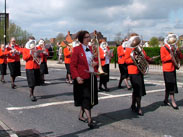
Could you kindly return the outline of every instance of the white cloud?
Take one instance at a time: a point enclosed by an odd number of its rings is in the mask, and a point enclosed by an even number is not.
[[[103,0],[33,0],[29,1],[17,0],[7,0],[7,10],[10,14],[10,20],[11,20],[24,29],[25,29],[39,39],[39,37],[54,37],[60,32],[64,34],[69,30],[74,33],[82,29],[88,30],[90,32],[96,29],[102,32],[104,36],[111,37],[110,39],[115,36],[116,33],[120,32],[124,35],[129,31],[133,31],[143,35],[144,39],[148,39],[154,36],[161,36],[169,31],[177,33],[181,36],[183,25],[179,21],[183,22],[183,11],[181,6],[183,5],[183,1],[179,0],[166,0],[162,1],[158,0],[150,0],[146,1],[142,0],[115,0],[111,1]],[[4,2],[0,1],[0,8],[3,9]]]

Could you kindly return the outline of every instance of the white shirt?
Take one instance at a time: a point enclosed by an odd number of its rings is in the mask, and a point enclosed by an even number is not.
[[[86,48],[90,49],[89,48],[89,47],[82,44],[83,49],[85,53],[88,64],[89,70],[89,72],[94,72],[94,68],[92,66],[93,55],[92,55],[91,51],[86,51]]]

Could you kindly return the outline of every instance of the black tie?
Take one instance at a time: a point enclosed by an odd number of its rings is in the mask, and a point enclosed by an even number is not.
[[[87,52],[90,51],[89,47],[88,49],[87,47],[85,51]]]

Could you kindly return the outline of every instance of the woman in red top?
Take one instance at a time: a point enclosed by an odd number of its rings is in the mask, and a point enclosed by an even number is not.
[[[127,68],[127,64],[125,62],[125,58],[126,46],[128,39],[125,39],[122,43],[122,45],[118,46],[117,50],[118,60],[119,68],[120,72],[121,76],[120,74],[120,79],[118,84],[118,88],[122,88],[121,84],[123,81],[124,80],[126,85],[129,91],[131,88],[128,83],[128,79],[129,77]]]
[[[10,41],[10,43],[8,47],[7,46],[6,51],[10,51],[10,53],[9,53],[7,58],[8,66],[10,71],[11,81],[11,86],[13,89],[17,86],[13,83],[15,82],[15,78],[18,76],[21,76],[21,71],[20,58],[20,54],[22,54],[22,48],[19,47],[19,45],[17,45],[14,37],[12,37]]]
[[[66,82],[72,84],[72,81],[70,69],[70,65],[72,52],[72,47],[68,45],[64,48],[64,52],[63,50],[64,54],[64,58],[65,66],[67,71],[66,78]]]
[[[177,83],[176,76],[176,70],[174,64],[172,60],[172,55],[169,53],[174,51],[172,50],[177,50],[178,57],[181,59],[183,58],[183,56],[180,51],[179,49],[175,49],[178,47],[176,45],[178,40],[178,36],[175,34],[171,33],[164,39],[165,44],[160,50],[161,59],[163,68],[163,72],[165,84],[165,94],[164,105],[172,106],[174,109],[178,109],[178,107],[175,101],[174,94],[177,93],[178,93]],[[168,99],[170,95],[171,100],[171,104],[170,104],[168,100]]]
[[[2,44],[0,46],[0,66],[1,78],[1,82],[4,83],[5,83],[4,76],[4,75],[8,74],[6,73],[7,67],[7,55],[10,53],[7,51],[5,51],[5,46],[6,45]]]
[[[34,62],[33,53],[36,58],[36,54],[34,54],[33,49],[35,52],[36,48],[36,42],[33,40],[29,40],[26,44],[26,45],[23,51],[23,58],[26,62],[26,63],[25,67],[26,71],[27,80],[30,92],[30,97],[31,101],[35,101],[37,100],[35,96],[34,95],[34,90],[35,86],[41,85],[40,84],[40,66],[35,60]]]
[[[145,95],[146,95],[146,93],[144,81],[144,75],[139,71],[137,66],[134,63],[130,55],[134,48],[126,48],[125,58],[125,62],[128,66],[128,73],[130,77],[130,79],[132,86],[133,90],[132,97],[132,103],[131,107],[132,111],[137,112],[138,115],[142,116],[143,114],[141,107],[141,97]],[[136,43],[135,46],[139,45],[141,41],[140,37],[136,33],[132,33],[130,36],[129,41],[129,45],[131,40],[132,42],[130,43]],[[146,57],[146,54],[144,54],[146,60],[149,59],[149,62],[150,60],[151,59]],[[144,53],[146,52],[144,51],[142,52]]]
[[[94,128],[95,124],[93,122],[91,118],[91,111],[92,107],[98,104],[98,96],[97,79],[95,75],[93,75],[94,71],[94,67],[98,65],[97,64],[94,60],[91,45],[89,48],[88,44],[91,40],[89,33],[86,31],[80,31],[78,34],[78,39],[81,44],[79,46],[75,47],[74,48],[71,59],[70,68],[72,77],[74,80],[74,85],[73,89],[74,95],[74,100],[75,106],[79,106],[81,107],[80,109],[79,120],[84,122],[88,121],[88,125],[90,128]],[[83,117],[84,111],[87,117],[87,120]]]
[[[41,81],[41,85],[43,85],[44,87],[45,83],[45,79],[44,75],[47,74],[48,74],[47,59],[48,55],[49,57],[49,52],[47,48],[46,49],[45,41],[42,39],[40,39],[38,45],[38,47],[36,47],[40,50],[43,50],[43,53],[41,53],[41,60],[40,69]]]

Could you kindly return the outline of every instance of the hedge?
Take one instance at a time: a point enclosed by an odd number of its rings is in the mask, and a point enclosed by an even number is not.
[[[160,58],[159,54],[160,55],[160,47],[145,47],[142,49],[144,49],[146,53],[149,57],[153,57],[159,56],[159,57],[158,57],[155,59],[154,60],[153,64],[161,65],[162,63]],[[110,49],[114,49],[113,55],[114,53],[114,55],[111,59],[111,63],[117,63],[118,58],[117,55],[117,47],[110,47]],[[54,55],[52,59],[55,60],[57,60],[58,56],[57,58],[57,51],[55,50],[57,50],[55,46],[54,49]],[[183,64],[183,60],[182,59],[181,64]]]

